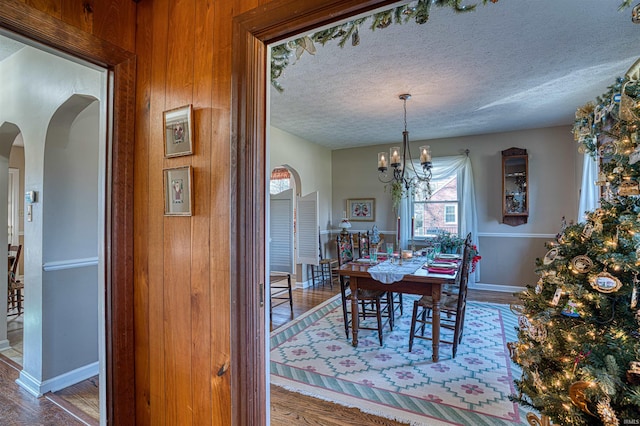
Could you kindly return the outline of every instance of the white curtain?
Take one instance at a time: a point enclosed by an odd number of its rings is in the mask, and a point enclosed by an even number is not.
[[[598,169],[598,163],[592,156],[585,152],[584,156],[582,178],[579,202],[577,222],[585,222],[585,212],[590,211],[594,211],[598,206],[600,197],[599,194],[599,189],[595,184],[599,172]]]
[[[478,243],[477,228],[477,215],[473,173],[470,158],[466,155],[458,155],[460,156],[434,157],[432,161],[432,179],[442,179],[455,173],[457,173],[459,207],[460,231],[460,236],[464,238],[471,231],[473,244],[477,246],[479,252],[482,254]],[[411,218],[410,213],[412,200],[410,195],[401,202],[400,209],[401,224],[400,229],[400,235],[401,247],[407,247],[409,243],[411,228]],[[480,264],[478,262],[475,273],[470,275],[470,285],[474,283],[479,279]],[[420,163],[415,163],[414,166],[417,170],[421,170]]]

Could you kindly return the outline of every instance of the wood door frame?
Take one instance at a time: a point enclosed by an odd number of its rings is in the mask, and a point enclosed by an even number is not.
[[[135,55],[53,17],[15,0],[3,0],[0,10],[0,27],[73,56],[106,68],[113,78],[112,109],[112,127],[107,129],[111,140],[111,150],[107,155],[111,168],[107,168],[107,222],[105,240],[105,308],[106,374],[107,378],[106,389],[107,424],[135,424],[134,328],[133,313],[133,168],[135,89]],[[109,191],[111,187],[119,190]]]
[[[231,254],[230,275],[231,295],[232,423],[236,425],[257,425],[266,423],[266,379],[267,367],[264,301],[265,255],[265,227],[266,137],[267,45],[322,26],[395,3],[398,0],[275,0],[233,18],[232,59],[231,156],[232,169],[230,185],[231,229]]]

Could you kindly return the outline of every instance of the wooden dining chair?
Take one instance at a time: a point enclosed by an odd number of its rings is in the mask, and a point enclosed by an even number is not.
[[[337,275],[334,270],[338,267],[338,262],[337,258],[324,258],[323,254],[321,238],[319,234],[318,242],[319,256],[319,261],[318,265],[311,265],[312,285],[316,285],[318,278],[323,285],[323,287],[325,282],[329,281],[330,288],[333,288],[334,279],[337,279]]]
[[[445,343],[452,344],[452,354],[454,359],[456,356],[458,345],[462,340],[466,307],[466,302],[468,286],[468,282],[471,260],[470,256],[471,240],[471,234],[469,233],[466,238],[463,247],[461,264],[459,273],[456,279],[455,285],[444,290],[441,299],[441,308],[440,327],[446,329],[453,330],[453,336],[451,340],[444,339],[441,334],[440,342]],[[433,304],[431,296],[424,296],[414,302],[409,341],[409,352],[411,352],[413,346],[414,338],[432,340],[432,336],[425,336],[425,327],[432,324],[431,311]],[[420,331],[418,335],[418,328]]]
[[[8,270],[8,311],[18,310],[17,312],[13,312],[7,315],[20,315],[22,311],[23,296],[22,293],[24,285],[17,277],[18,267],[22,250],[22,245],[13,245],[9,244],[8,249],[9,255],[13,257],[13,260]]]
[[[270,317],[272,320],[273,312],[273,308],[288,302],[290,307],[291,317],[292,319],[294,315],[292,290],[291,277],[291,273],[272,271],[269,276],[270,304]],[[278,301],[274,304],[274,300]]]
[[[391,330],[393,330],[393,314],[390,293],[384,291],[364,290],[358,289],[358,299],[360,304],[359,311],[359,317],[363,320],[373,317],[376,318],[377,327],[364,326],[360,322],[358,328],[368,330],[377,330],[380,344],[383,345],[383,318],[387,318]],[[343,316],[346,336],[349,340],[349,330],[351,322],[349,318],[350,312],[349,307],[352,297],[349,286],[349,278],[341,275],[339,277],[340,282]],[[354,260],[352,234],[344,235],[340,234],[336,239],[338,251],[338,262],[340,266]]]
[[[359,258],[364,258],[370,254],[370,245],[369,232],[367,231],[365,232],[357,232],[356,237],[358,242],[357,245],[358,250]]]

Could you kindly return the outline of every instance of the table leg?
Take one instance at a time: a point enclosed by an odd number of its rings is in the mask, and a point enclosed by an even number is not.
[[[358,288],[357,277],[350,277],[351,301],[351,310],[352,332],[352,346],[357,348],[358,344],[359,317],[358,291],[357,288]]]
[[[439,362],[439,351],[440,329],[440,308],[441,290],[441,286],[434,285],[432,288],[432,303],[433,301],[432,310],[432,358],[433,362]]]

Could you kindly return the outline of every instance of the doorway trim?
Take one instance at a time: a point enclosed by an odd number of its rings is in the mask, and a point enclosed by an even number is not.
[[[266,137],[267,61],[268,45],[307,31],[397,2],[386,0],[275,0],[233,18],[232,59],[231,154],[232,163],[230,204],[231,210],[231,249],[230,280],[232,301],[231,312],[231,357],[233,366],[231,379],[232,399],[232,423],[239,425],[266,424],[267,415],[267,393],[266,386],[268,370],[266,360],[267,341],[264,310],[266,193]]]
[[[107,130],[112,149],[107,153],[107,201],[105,247],[105,274],[106,280],[105,303],[106,377],[106,418],[108,424],[135,424],[135,411],[133,293],[133,171],[135,87],[135,58],[134,54],[15,0],[5,0],[0,11],[0,27],[76,57],[101,66],[108,70],[113,88],[110,98],[110,124]]]

